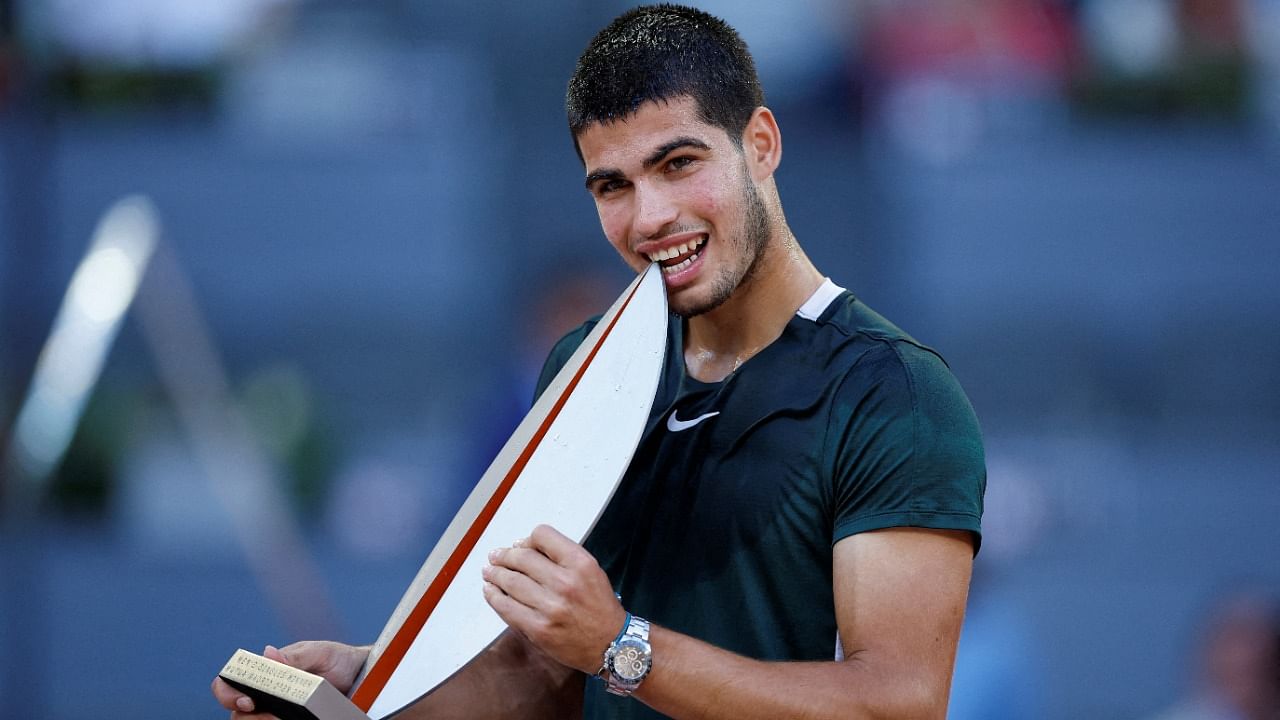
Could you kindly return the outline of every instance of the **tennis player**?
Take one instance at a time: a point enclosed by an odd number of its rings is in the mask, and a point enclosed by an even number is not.
[[[815,269],[787,224],[774,178],[784,148],[778,122],[765,103],[752,58],[737,33],[722,21],[696,9],[662,4],[630,10],[602,30],[583,52],[567,89],[568,122],[606,238],[634,270],[660,263],[672,311],[666,364],[646,432],[614,498],[583,546],[546,526],[531,528],[527,538],[492,552],[483,577],[483,596],[510,628],[493,646],[451,680],[397,717],[409,718],[944,718],[974,555],[978,549],[985,473],[981,436],[971,406],[942,358]],[[325,676],[342,690],[350,687],[369,650],[326,642],[301,642],[266,654]],[[560,341],[549,357],[540,384],[544,388],[592,326],[589,322]],[[235,718],[252,718],[252,701],[215,679],[214,693]]]

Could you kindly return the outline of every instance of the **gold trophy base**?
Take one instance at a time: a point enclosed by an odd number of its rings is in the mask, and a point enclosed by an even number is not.
[[[368,716],[324,678],[241,649],[228,661],[219,674],[222,679],[254,700],[256,712],[269,712],[283,720],[369,720]]]

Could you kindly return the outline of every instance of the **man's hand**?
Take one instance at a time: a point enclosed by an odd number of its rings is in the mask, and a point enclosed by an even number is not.
[[[488,566],[483,570],[485,599],[509,626],[559,663],[591,675],[599,670],[605,650],[615,638],[627,615],[613,592],[609,580],[595,559],[581,546],[549,526],[539,524],[527,538],[490,553]]]
[[[368,646],[356,647],[328,641],[303,641],[278,649],[267,645],[263,655],[269,659],[279,661],[323,677],[344,694],[348,692],[371,650]],[[232,687],[219,677],[215,677],[212,686],[213,695],[223,707],[232,711],[231,720],[266,720],[274,716],[255,712],[252,699]]]

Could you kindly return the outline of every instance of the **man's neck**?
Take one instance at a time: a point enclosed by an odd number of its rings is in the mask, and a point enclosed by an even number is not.
[[[751,275],[738,287],[730,298],[716,309],[689,319],[686,326],[684,353],[687,372],[696,379],[706,382],[719,382],[779,337],[792,316],[823,282],[823,277],[805,255],[788,230],[770,244]]]

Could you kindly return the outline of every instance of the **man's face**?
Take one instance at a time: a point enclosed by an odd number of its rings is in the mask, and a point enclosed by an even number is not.
[[[589,126],[578,138],[586,167],[588,189],[594,197],[605,235],[627,263],[639,271],[655,260],[662,266],[672,312],[687,317],[710,311],[725,301],[751,274],[769,239],[768,216],[740,149],[722,129],[699,120],[695,100],[685,97],[670,101],[647,103],[624,121]]]

